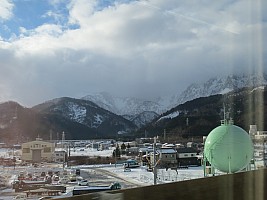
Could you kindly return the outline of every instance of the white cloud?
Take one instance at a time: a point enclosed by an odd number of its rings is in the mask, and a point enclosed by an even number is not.
[[[83,26],[87,26],[88,21],[87,19],[91,17],[91,16],[94,12],[94,8],[96,4],[96,0],[86,1],[88,0],[83,0],[75,1],[77,0],[72,0],[70,4],[69,5],[69,10],[70,14],[69,23],[73,24],[77,24],[76,23],[83,27]]]
[[[264,47],[266,43],[266,23],[259,19],[260,14],[254,16],[248,14],[261,12],[258,6],[245,1],[205,1],[201,3],[189,1],[165,0],[145,1],[137,1],[126,4],[117,4],[99,10],[95,10],[98,1],[73,0],[65,7],[69,9],[68,24],[52,23],[46,23],[28,31],[24,26],[20,26],[20,35],[0,44],[1,71],[4,68],[4,74],[0,75],[0,85],[7,86],[5,90],[0,89],[13,98],[19,99],[27,105],[39,103],[44,100],[62,96],[76,96],[99,91],[108,91],[120,96],[132,95],[148,97],[171,94],[179,92],[192,82],[197,82],[219,74],[228,74],[238,70],[243,71],[251,71],[254,67],[263,68],[263,59],[267,56]],[[65,27],[73,24],[77,25],[77,29]],[[44,13],[52,17],[53,11]],[[56,0],[55,3],[63,3]],[[254,38],[255,34],[260,37]]]
[[[7,20],[11,18],[13,14],[12,12],[14,5],[11,0],[1,0],[0,3],[0,21],[3,20]]]

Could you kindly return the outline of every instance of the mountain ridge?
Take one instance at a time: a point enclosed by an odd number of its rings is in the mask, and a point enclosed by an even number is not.
[[[116,99],[112,99],[108,93],[105,94],[106,100],[106,106],[111,101],[110,105],[119,105],[120,102],[122,106],[127,105],[125,114],[129,111],[128,109],[133,108],[134,115],[119,115],[99,106],[96,102],[89,101],[88,99],[77,99],[68,97],[64,97],[53,99],[29,108],[24,107],[15,102],[10,101],[0,104],[0,133],[1,137],[19,141],[24,141],[28,138],[34,138],[39,135],[49,139],[48,135],[52,130],[53,134],[65,131],[67,139],[83,138],[116,137],[123,132],[125,135],[134,133],[137,130],[149,129],[153,130],[150,125],[155,128],[155,134],[160,128],[160,124],[167,129],[173,130],[177,131],[175,127],[175,120],[182,116],[187,115],[186,109],[181,109],[183,106],[194,105],[194,102],[203,102],[212,107],[210,101],[218,101],[215,98],[224,95],[228,97],[238,95],[238,90],[242,90],[246,91],[244,86],[253,86],[266,85],[266,76],[259,77],[255,76],[251,77],[244,76],[238,77],[229,76],[222,79],[216,78],[211,79],[202,84],[193,84],[184,91],[184,97],[182,99],[176,98],[169,99],[169,102],[185,102],[180,104],[175,103],[170,109],[165,108],[160,103],[144,100],[125,98],[124,101]],[[203,132],[208,130],[199,125],[211,123],[201,115],[192,117],[192,113],[197,112],[202,109],[204,114],[207,112],[211,114],[216,111],[210,111],[203,105],[201,109],[195,105],[195,111],[191,113],[191,118],[189,123],[193,121],[198,121],[197,116],[204,119],[198,126],[203,128]],[[254,91],[244,92],[244,98],[247,102],[246,95],[252,98],[250,93],[258,93],[260,87],[254,87]],[[231,98],[239,104],[241,100],[233,97]],[[218,114],[212,116],[219,121]],[[154,111],[155,107],[157,111],[162,109],[160,114]],[[242,107],[237,108],[233,105],[232,107],[241,111]],[[205,100],[205,96],[211,100]],[[162,97],[159,101],[165,100]],[[102,100],[99,95],[98,100]],[[185,100],[192,98],[194,100]],[[185,121],[179,123],[185,123]]]
[[[261,86],[257,87],[247,87],[239,89],[223,94],[218,94],[205,97],[200,97],[190,101],[188,101],[175,107],[156,118],[148,125],[138,130],[138,134],[141,135],[145,132],[151,137],[156,135],[161,136],[165,130],[174,139],[180,136],[181,137],[200,136],[207,135],[213,129],[220,125],[220,121],[226,116],[228,121],[233,118],[234,124],[242,128],[247,131],[249,130],[249,126],[256,124],[259,130],[266,130],[267,126],[264,120],[267,116],[267,109],[266,105],[267,93],[266,86]]]
[[[106,92],[102,92],[85,96],[81,99],[89,100],[106,109],[110,111],[119,115],[135,116],[145,111],[151,111],[155,112],[159,115],[174,107],[178,105],[197,98],[209,96],[217,94],[224,94],[237,89],[247,87],[256,87],[262,85],[267,85],[267,77],[265,74],[261,75],[246,75],[242,74],[240,75],[232,75],[221,77],[214,77],[202,83],[193,83],[190,85],[183,91],[180,94],[176,94],[168,96],[155,98],[154,100],[149,100],[139,99],[135,97],[116,97]]]

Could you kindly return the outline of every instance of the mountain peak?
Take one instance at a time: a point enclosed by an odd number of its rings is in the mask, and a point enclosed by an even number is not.
[[[163,112],[164,110],[163,106],[156,102],[137,98],[135,97],[116,97],[106,92],[100,92],[102,93],[97,93],[93,95],[91,94],[84,97],[82,99],[91,101],[98,105],[99,106],[114,113],[118,115],[136,115],[141,113],[145,111],[151,111],[155,112],[159,114]]]
[[[224,94],[234,90],[246,87],[256,87],[264,85],[267,85],[266,75],[263,74],[259,75],[254,74],[248,75],[243,74],[239,75],[230,75],[222,77],[217,77],[211,78],[205,82],[203,83],[194,83],[190,85],[184,90],[176,101],[174,105],[170,106],[173,107],[186,102],[187,101],[195,99],[201,97],[206,97],[211,95],[220,94]]]

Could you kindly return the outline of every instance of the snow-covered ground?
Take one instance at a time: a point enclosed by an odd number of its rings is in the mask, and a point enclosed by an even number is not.
[[[203,178],[204,176],[203,168],[202,166],[200,167],[190,167],[187,169],[178,169],[177,171],[169,169],[168,170],[164,169],[157,169],[157,183],[159,184],[172,182],[181,181],[199,178]],[[110,167],[103,167],[103,169],[107,170],[117,175],[118,176],[134,182],[139,183],[139,185],[153,185],[154,183],[154,175],[152,172],[148,172],[146,167],[144,167],[134,168],[129,171],[124,171],[124,169],[121,165],[116,167],[112,166]]]
[[[150,185],[154,184],[154,174],[147,171],[147,167],[143,166],[138,168],[133,168],[129,171],[125,171],[121,164],[114,165],[113,163],[109,165],[105,165],[91,166],[87,165],[79,166],[81,168],[91,168],[96,167],[101,168],[112,173],[117,176],[131,181],[137,184],[142,185]],[[178,181],[188,180],[197,178],[201,178],[204,176],[203,167],[202,166],[198,167],[190,167],[187,169],[178,169],[177,171],[169,169],[168,170],[164,169],[157,169],[157,183],[164,183]],[[76,148],[75,151],[71,148],[71,155],[74,156],[104,156],[104,157],[112,155],[113,149],[99,151],[95,149],[87,148]]]

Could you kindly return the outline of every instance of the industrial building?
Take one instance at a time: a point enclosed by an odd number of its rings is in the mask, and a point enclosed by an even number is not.
[[[55,144],[53,143],[43,141],[41,138],[36,138],[36,140],[34,141],[27,142],[22,144],[22,154],[21,158],[23,162],[24,161],[36,163],[44,161],[49,161],[49,162],[53,160],[53,156],[55,149]]]

